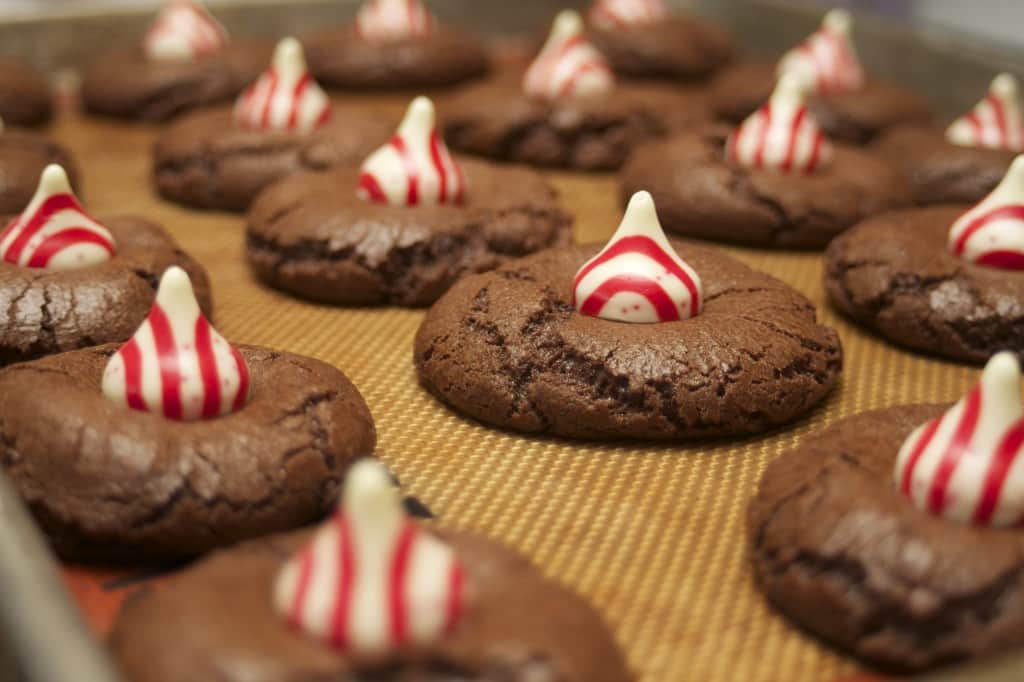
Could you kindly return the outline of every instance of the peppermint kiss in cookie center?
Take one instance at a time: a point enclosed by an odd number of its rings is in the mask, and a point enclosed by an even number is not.
[[[826,14],[819,30],[810,36],[802,43],[785,54],[780,61],[776,73],[780,77],[788,73],[794,73],[807,80],[817,93],[835,93],[856,91],[864,86],[865,77],[851,38],[853,19],[847,11],[836,9]]]
[[[609,92],[615,87],[615,80],[609,65],[602,55],[586,38],[582,19],[576,11],[564,10],[556,18],[546,43],[526,72],[523,82],[523,89],[528,96],[540,99],[555,100],[567,97],[591,96]]]
[[[242,355],[212,327],[201,311],[187,273],[176,265],[168,269],[162,277],[154,303],[147,318],[129,341],[112,356],[105,369],[102,379],[102,392],[108,399],[136,410],[158,413],[169,419],[180,421],[209,419],[239,411],[248,401],[250,380],[249,369]]]
[[[288,37],[281,40],[275,48],[271,65],[260,77],[239,96],[235,106],[234,113],[237,123],[244,128],[273,131],[288,131],[307,133],[329,121],[331,114],[331,104],[328,97],[309,72],[301,44],[296,39]]]
[[[1024,154],[1015,159],[1002,181],[986,198],[956,221],[951,228],[949,238],[949,250],[960,258],[980,265],[1011,270],[1024,270]]]
[[[770,99],[740,125],[727,139],[725,153],[730,161],[749,168],[766,169],[782,173],[802,172],[809,173],[822,169],[831,162],[833,154],[832,144],[827,140],[807,107],[808,84],[805,78],[793,73],[788,73],[781,76]]]
[[[379,658],[408,645],[425,646],[452,631],[462,614],[465,600],[464,568],[449,545],[424,529],[404,511],[399,494],[385,468],[376,461],[365,459],[353,465],[346,479],[338,512],[317,531],[312,540],[284,565],[275,582],[273,600],[277,612],[298,632],[357,658]]]
[[[435,30],[436,20],[420,0],[367,0],[360,9],[355,19],[355,31],[360,38],[370,42],[385,42],[429,35]]]
[[[168,0],[145,36],[143,45],[146,56],[155,61],[193,61],[200,57],[215,53],[227,46],[228,38],[226,30],[206,9],[198,0]]]
[[[579,270],[573,281],[572,303],[579,313],[608,320],[635,323],[651,323],[677,321],[695,317],[702,309],[703,287],[700,277],[675,251],[666,237],[659,221],[652,196],[647,192],[638,192],[632,197],[619,227],[605,248]]]
[[[395,136],[386,144],[379,148],[368,157],[361,167],[357,191],[359,197],[368,201],[396,206],[410,206],[463,203],[465,196],[465,180],[462,171],[452,157],[437,129],[435,108],[431,100],[425,97],[417,97],[411,104]]]
[[[1024,412],[1020,392],[1021,371],[1016,355],[1010,351],[994,355],[984,369],[979,383],[967,396],[939,417],[917,428],[900,449],[894,472],[894,480],[900,491],[918,507],[930,513],[963,523],[1001,527],[1016,527],[1024,523],[1024,441]]]
[[[67,174],[61,166],[52,163],[43,170],[37,190],[26,209],[0,233],[0,257],[5,262],[29,268],[52,270],[76,270],[105,263],[114,256],[116,249],[114,238],[106,228],[87,214],[72,191]]]
[[[997,76],[992,82],[986,96],[969,112],[952,123],[946,131],[946,138],[950,143],[960,146],[1008,150],[1016,152],[1024,151],[1024,106],[1021,101],[1021,95],[1017,79],[1009,73],[1004,73]]]

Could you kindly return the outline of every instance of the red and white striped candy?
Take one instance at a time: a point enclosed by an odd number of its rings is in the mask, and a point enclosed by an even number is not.
[[[362,165],[359,180],[358,195],[365,200],[397,206],[431,205],[463,202],[465,190],[465,179],[437,130],[435,109],[431,100],[425,97],[417,97],[411,104],[395,136],[387,143],[371,154]]]
[[[1015,159],[1002,181],[988,196],[954,223],[949,234],[949,248],[954,255],[977,264],[1012,270],[1024,270],[1024,154]]]
[[[355,657],[376,658],[403,647],[428,645],[452,630],[462,613],[465,594],[463,568],[449,545],[423,529],[407,515],[385,467],[372,460],[362,460],[353,465],[345,481],[343,495],[337,513],[318,530],[311,541],[283,567],[275,581],[273,599],[277,611],[295,630]]]
[[[1024,108],[1022,108],[1019,86],[1015,77],[1007,73],[997,76],[992,82],[986,97],[969,112],[952,123],[946,131],[947,140],[955,145],[1008,150],[1017,152],[1024,151]]]
[[[630,201],[621,224],[605,248],[578,271],[573,281],[573,304],[581,314],[611,320],[634,323],[649,323],[678,321],[696,316],[702,308],[703,289],[700,277],[675,251],[668,241],[660,224],[652,196],[648,192],[642,191],[635,194]]]
[[[285,38],[279,42],[275,49],[270,68],[265,72],[238,97],[234,112],[236,121],[243,127],[261,130],[309,132],[329,120],[331,113],[331,105],[328,96],[312,77],[308,69],[301,44],[293,38]]]
[[[772,170],[785,173],[800,172],[810,173],[826,165],[832,157],[832,147],[814,120],[806,104],[806,83],[794,74],[785,74],[779,80],[769,101],[742,123],[729,137],[726,144],[726,155],[731,161],[747,167]]]
[[[102,391],[107,398],[136,410],[158,413],[169,419],[183,421],[210,419],[240,410],[247,402],[250,380],[248,367],[240,354],[210,324],[201,311],[187,273],[177,266],[168,269],[161,279],[155,301],[147,318],[129,341],[112,356],[105,369],[102,379]]]
[[[226,30],[206,9],[198,0],[168,0],[145,36],[144,41],[144,51],[150,59],[164,61],[188,61],[217,52],[228,44],[228,36]]]
[[[116,252],[115,240],[108,230],[85,212],[71,188],[66,172],[59,165],[51,164],[44,169],[37,190],[25,210],[0,233],[0,255],[3,261],[25,267],[52,270],[71,270],[89,267],[109,261]]]
[[[851,39],[852,18],[846,11],[837,9],[826,14],[820,29],[795,48],[786,53],[779,62],[778,76],[795,70],[810,80],[817,92],[829,93],[853,91],[863,87],[865,77]]]
[[[588,16],[591,23],[600,28],[607,30],[611,30],[619,27],[654,23],[665,19],[669,13],[668,8],[664,0],[595,0],[592,5]]]
[[[1003,352],[992,357],[985,368],[979,383],[966,397],[941,416],[921,426],[913,432],[900,449],[894,472],[895,484],[919,508],[955,521],[986,526],[1019,526],[1024,520],[1024,437],[1024,414],[1020,394],[1020,369],[1015,353]]]
[[[356,34],[368,41],[387,41],[431,34],[435,27],[436,22],[433,16],[420,0],[367,0],[358,12],[355,22]]]
[[[611,68],[597,49],[586,39],[582,20],[577,12],[565,9],[556,17],[550,35],[541,51],[526,72],[523,84],[524,90],[529,96],[547,99],[576,96],[588,96],[610,91],[615,83]]]

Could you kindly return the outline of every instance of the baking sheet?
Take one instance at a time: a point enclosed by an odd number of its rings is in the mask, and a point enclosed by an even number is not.
[[[267,345],[317,357],[343,369],[362,391],[375,417],[379,433],[379,456],[399,476],[408,492],[423,500],[445,524],[476,530],[511,545],[531,557],[544,572],[585,595],[604,613],[643,682],[679,680],[829,680],[862,673],[856,664],[796,630],[769,609],[754,587],[746,558],[744,508],[766,463],[808,433],[845,416],[875,407],[912,402],[955,400],[974,382],[976,369],[912,355],[876,340],[837,317],[824,303],[820,255],[724,248],[744,262],[775,275],[806,294],[819,308],[822,319],[840,329],[847,363],[838,390],[807,418],[763,437],[681,446],[598,445],[503,433],[460,418],[433,400],[418,386],[411,359],[412,339],[424,312],[404,309],[339,309],[299,302],[257,284],[243,261],[243,221],[235,216],[182,209],[156,199],[149,185],[149,149],[156,136],[153,127],[63,117],[51,132],[77,153],[85,174],[85,205],[96,214],[135,212],[159,221],[209,270],[214,288],[217,328],[233,341]],[[621,215],[614,177],[549,173],[567,208],[578,216],[576,235],[581,242],[608,238]],[[76,566],[64,575],[100,633],[108,626],[119,599],[150,577],[149,569],[91,571]],[[404,98],[348,98],[345,102],[396,116],[405,105]]]

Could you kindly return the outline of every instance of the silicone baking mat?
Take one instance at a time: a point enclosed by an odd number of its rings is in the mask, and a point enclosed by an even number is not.
[[[542,571],[588,597],[606,617],[643,682],[673,682],[677,680],[834,680],[863,674],[857,665],[795,629],[769,609],[753,585],[747,559],[744,527],[745,507],[767,462],[811,432],[839,418],[871,408],[918,401],[952,401],[968,388],[976,374],[974,369],[912,355],[875,340],[837,317],[824,303],[819,255],[724,249],[738,258],[781,279],[805,293],[818,306],[822,319],[840,329],[845,349],[845,368],[839,388],[817,410],[797,423],[764,436],[737,441],[650,447],[616,444],[584,444],[504,433],[461,418],[434,401],[418,386],[411,358],[412,339],[424,312],[398,309],[342,309],[302,303],[258,285],[243,261],[243,220],[239,217],[181,209],[156,199],[149,182],[149,150],[157,132],[146,126],[97,122],[68,116],[55,126],[54,135],[74,149],[84,169],[86,205],[95,213],[134,212],[159,220],[208,269],[214,286],[217,328],[234,341],[267,345],[314,356],[338,366],[358,385],[372,410],[379,432],[378,456],[399,476],[407,491],[426,503],[444,524],[473,529],[511,545],[532,558]],[[621,216],[615,177],[550,173],[566,207],[576,214],[579,241],[602,240],[611,234]],[[122,594],[149,574],[68,569],[65,576],[99,632],[105,629]],[[345,103],[398,115],[405,101],[376,98]]]

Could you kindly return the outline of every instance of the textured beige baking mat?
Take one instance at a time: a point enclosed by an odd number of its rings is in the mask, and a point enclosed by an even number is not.
[[[379,456],[394,470],[410,493],[424,501],[445,524],[472,529],[507,543],[531,557],[544,572],[585,595],[605,614],[643,682],[673,682],[677,680],[831,680],[863,674],[856,664],[796,630],[769,609],[753,585],[746,555],[744,509],[767,462],[808,434],[840,418],[871,408],[908,402],[954,400],[971,384],[975,370],[912,355],[875,340],[826,308],[821,282],[819,255],[724,249],[748,264],[768,272],[804,292],[818,307],[823,321],[840,329],[846,355],[841,384],[820,408],[797,423],[766,436],[728,443],[649,447],[583,444],[503,433],[460,418],[433,400],[418,386],[412,362],[412,340],[424,312],[398,309],[340,309],[301,303],[256,284],[243,261],[243,221],[238,217],[184,210],[156,199],[149,182],[149,150],[156,133],[150,127],[94,122],[71,117],[57,124],[52,133],[75,151],[84,169],[86,205],[95,213],[134,212],[160,221],[209,271],[214,287],[217,327],[230,339],[308,354],[338,366],[356,383],[371,407],[379,432]],[[589,242],[609,237],[620,217],[615,178],[551,173],[566,207],[577,215],[576,239]],[[70,570],[67,579],[89,609],[90,597],[130,583],[103,574]],[[360,104],[399,114],[404,101],[361,100]],[[91,613],[100,630],[111,614]]]

